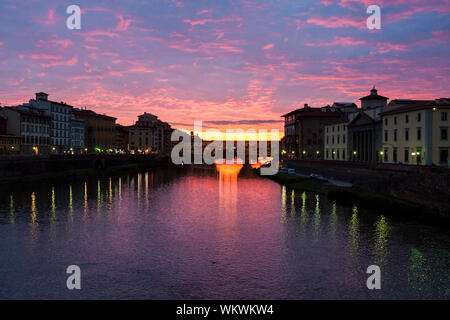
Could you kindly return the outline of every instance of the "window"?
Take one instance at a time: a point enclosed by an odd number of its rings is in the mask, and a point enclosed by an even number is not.
[[[386,126],[388,123],[388,119],[386,117],[384,123]]]
[[[397,129],[395,129],[394,132],[394,141],[397,141]]]
[[[420,122],[421,122],[421,113],[418,113],[417,116],[417,121]]]
[[[342,159],[345,160],[345,149],[343,149],[342,152]]]
[[[408,141],[409,139],[409,130],[407,127],[405,130],[405,141]]]
[[[342,138],[344,145],[345,143],[345,135],[343,135]]]
[[[340,135],[338,135],[337,138],[337,143],[340,144]]]
[[[384,162],[388,162],[388,149],[386,149],[388,148],[384,149]]]
[[[417,140],[420,141],[421,139],[421,128],[419,128],[421,127],[417,128]]]
[[[448,128],[441,128],[440,131],[440,139],[443,140],[448,140]]]
[[[384,135],[384,139],[386,143],[388,140],[388,130],[385,130]]]
[[[409,150],[410,149],[406,148],[404,150],[404,163],[408,163],[409,161]]]
[[[447,112],[441,112],[441,121],[446,121],[448,120],[448,116]]]
[[[449,150],[447,149],[441,149],[440,152],[440,158],[439,162],[442,163],[448,163]]]
[[[394,124],[397,124],[397,117],[394,117]]]
[[[393,162],[396,163],[397,163],[397,148],[394,148],[393,151]]]

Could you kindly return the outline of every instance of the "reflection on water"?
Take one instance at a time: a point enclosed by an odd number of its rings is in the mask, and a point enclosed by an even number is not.
[[[360,236],[359,232],[359,227],[358,210],[356,206],[353,207],[353,212],[350,219],[349,226],[349,240],[350,254],[353,258],[358,252],[359,242],[359,236]]]
[[[216,164],[216,167],[219,177],[218,189],[219,193],[219,215],[227,214],[225,215],[235,216],[237,211],[238,181],[238,175],[243,166],[242,164]]]
[[[389,226],[386,217],[380,214],[379,218],[375,224],[375,232],[376,238],[374,246],[376,259],[374,263],[380,266],[384,265],[387,258],[388,252],[388,246]]]
[[[47,184],[8,186],[0,194],[0,298],[172,298],[291,299],[314,298],[449,298],[449,280],[448,269],[450,236],[447,229],[398,221],[379,212],[340,206],[323,195],[309,192],[300,192],[253,175],[238,164],[228,165],[217,165],[217,172],[210,170],[177,171],[168,169],[85,180],[63,181]],[[80,265],[83,276],[83,290],[75,296],[65,288],[65,268],[71,264]],[[376,292],[365,288],[367,267],[373,264],[380,265],[382,273],[382,289]]]

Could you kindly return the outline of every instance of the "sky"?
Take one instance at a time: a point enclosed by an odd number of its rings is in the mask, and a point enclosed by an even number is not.
[[[202,120],[204,128],[275,129],[284,130],[281,115],[307,103],[316,108],[338,101],[359,103],[358,98],[367,95],[375,84],[380,94],[392,98],[431,99],[450,96],[449,66],[450,48],[450,0],[327,0],[265,1],[187,0],[135,1],[61,0],[31,1],[1,0],[0,5],[0,104],[11,105],[27,102],[39,91],[48,92],[50,100],[61,101],[117,117],[117,123],[132,125],[143,112],[150,112],[176,128],[191,129],[195,120]],[[377,4],[381,9],[381,30],[368,30],[366,7]],[[77,4],[81,9],[81,30],[68,30],[66,8]]]

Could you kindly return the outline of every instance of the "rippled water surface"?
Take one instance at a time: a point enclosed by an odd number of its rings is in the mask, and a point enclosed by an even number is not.
[[[119,299],[229,299],[414,298],[449,298],[450,232],[444,227],[422,225],[415,222],[395,219],[376,210],[371,211],[337,205],[322,195],[309,192],[295,192],[272,181],[241,172],[238,178],[233,172],[218,173],[213,170],[179,171],[159,169],[154,171],[97,178],[83,178],[50,183],[4,186],[0,188],[0,298],[65,299],[96,298]],[[66,267],[77,264],[81,269],[81,290],[67,290],[66,285]],[[370,291],[366,288],[367,267],[373,264],[380,266],[382,289]]]

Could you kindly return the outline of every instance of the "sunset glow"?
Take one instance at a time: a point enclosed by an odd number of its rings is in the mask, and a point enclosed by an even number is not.
[[[193,120],[203,120],[205,128],[282,129],[281,115],[304,103],[318,107],[338,101],[356,102],[374,85],[389,98],[415,98],[432,99],[448,95],[448,72],[450,7],[446,0],[418,1],[384,0],[376,2],[382,9],[382,30],[367,30],[366,25],[368,1],[287,1],[281,6],[278,2],[245,0],[231,3],[224,1],[177,1],[167,0],[146,2],[132,1],[77,1],[82,10],[82,30],[67,30],[66,25],[66,3],[54,0],[44,2],[4,0],[0,5],[0,23],[1,105],[12,105],[26,102],[41,90],[49,93],[52,100],[63,101],[78,107],[87,107],[99,113],[113,114],[124,125],[134,124],[137,115],[145,111],[156,115],[176,128],[192,130]]]

